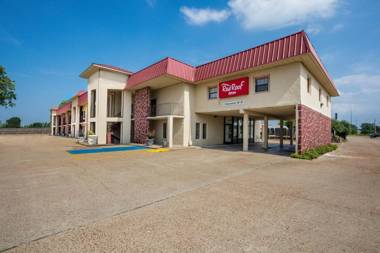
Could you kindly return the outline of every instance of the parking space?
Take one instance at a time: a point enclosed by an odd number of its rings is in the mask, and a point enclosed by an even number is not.
[[[234,252],[238,251],[269,252],[313,252],[318,251],[375,252],[380,246],[380,159],[380,143],[378,139],[355,138],[344,144],[334,153],[314,161],[302,161],[283,156],[260,153],[197,148],[174,150],[167,152],[148,152],[144,150],[78,155],[69,155],[66,150],[80,148],[70,139],[46,136],[0,136],[0,250],[12,248],[14,252],[103,252],[128,250],[133,251],[195,251]]]
[[[4,249],[54,233],[85,224],[151,203],[185,191],[188,191],[235,174],[250,170],[267,162],[269,158],[261,157],[255,160],[255,156],[216,150],[186,149],[156,153],[143,150],[72,155],[66,151],[83,148],[71,139],[60,137],[25,135],[11,136],[0,136],[0,199],[1,213],[0,217],[1,231],[0,245]],[[221,168],[220,163],[225,164]]]

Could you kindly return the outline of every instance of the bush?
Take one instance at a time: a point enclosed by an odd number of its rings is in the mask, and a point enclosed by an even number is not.
[[[327,145],[321,146],[311,149],[307,150],[300,154],[296,153],[291,154],[291,157],[294,158],[300,159],[311,160],[315,159],[324,154],[335,150],[337,149],[337,145],[333,144],[329,144]]]

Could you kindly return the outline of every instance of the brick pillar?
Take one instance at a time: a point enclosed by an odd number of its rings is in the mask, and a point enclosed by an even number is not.
[[[296,123],[298,127],[298,138],[297,142],[298,148],[298,152],[304,152],[305,150],[325,145],[331,143],[331,118],[328,117],[304,105],[297,105],[298,121]]]
[[[147,136],[149,128],[149,122],[147,118],[149,116],[150,106],[150,89],[151,88],[147,87],[136,91],[134,97],[134,142],[142,144],[146,144]]]

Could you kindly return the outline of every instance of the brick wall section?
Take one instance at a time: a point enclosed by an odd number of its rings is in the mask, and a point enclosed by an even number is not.
[[[151,88],[147,87],[136,91],[134,95],[134,142],[136,143],[145,144],[147,140],[147,136],[149,128],[149,122],[147,118],[149,116],[150,106],[150,89]]]
[[[303,152],[308,149],[313,148],[331,143],[331,119],[328,117],[304,105],[297,105],[298,119],[298,152]]]

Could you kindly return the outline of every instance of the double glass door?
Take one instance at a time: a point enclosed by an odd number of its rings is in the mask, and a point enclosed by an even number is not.
[[[243,117],[224,117],[224,143],[227,144],[236,144],[243,143]],[[253,143],[254,139],[254,122],[253,118],[249,118],[249,143]]]

